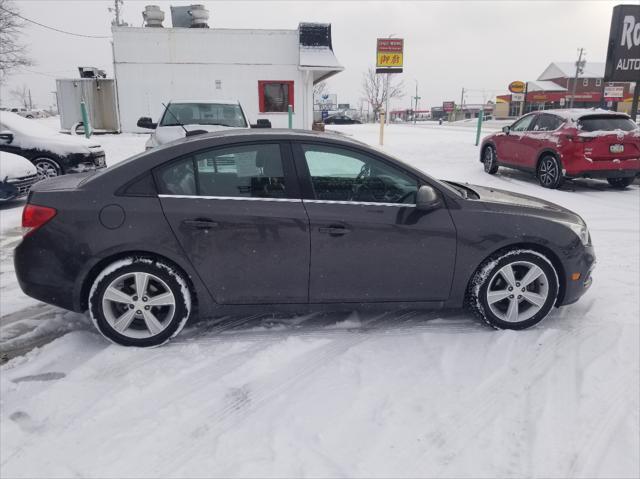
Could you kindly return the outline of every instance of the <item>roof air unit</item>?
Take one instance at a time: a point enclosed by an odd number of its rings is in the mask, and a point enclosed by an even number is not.
[[[161,28],[163,27],[162,23],[164,19],[165,15],[158,5],[147,5],[142,13],[143,18],[145,22],[145,27],[150,27]]]

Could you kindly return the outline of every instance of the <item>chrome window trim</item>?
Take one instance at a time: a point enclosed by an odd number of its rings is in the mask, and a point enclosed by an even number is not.
[[[304,199],[303,203],[329,204],[351,205],[374,206],[379,206],[402,207],[415,207],[417,204],[405,203],[397,203],[375,202],[347,201],[329,200],[312,200]]]
[[[187,195],[181,195],[159,194],[158,197],[161,198],[191,199],[200,199],[223,200],[235,200],[258,201],[281,202],[291,202],[298,203],[303,201],[301,199],[279,198],[246,197],[215,196]]]
[[[371,206],[409,207],[415,207],[417,204],[409,203],[396,203],[374,202],[345,201],[331,200],[294,199],[288,198],[273,198],[251,197],[210,196],[186,195],[158,194],[159,198],[192,199],[230,200],[264,201],[277,202],[292,202],[296,203],[300,202],[304,203],[327,204],[352,205]]]

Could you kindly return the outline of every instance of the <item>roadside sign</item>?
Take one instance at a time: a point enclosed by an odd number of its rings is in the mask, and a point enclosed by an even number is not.
[[[511,101],[514,102],[523,102],[525,99],[525,94],[523,93],[512,93],[511,97]]]
[[[322,110],[321,115],[321,117],[323,121],[327,119],[329,115],[329,112],[326,110]]]
[[[624,87],[622,86],[605,86],[604,91],[604,96],[606,100],[613,99],[622,99],[624,96]]]
[[[640,79],[640,5],[618,5],[613,8],[604,79],[606,81],[612,81],[625,82],[629,81],[636,82]]]
[[[519,81],[514,81],[509,84],[508,88],[511,93],[522,93],[526,90],[526,86],[525,82]]]
[[[376,73],[401,73],[403,70],[403,54],[404,40],[402,39],[390,38],[377,38],[376,63]]]
[[[563,97],[562,96],[559,100],[559,105],[562,107],[564,107],[566,102],[566,99]]]
[[[442,105],[443,111],[447,112],[451,112],[454,111],[455,107],[455,102],[453,101],[444,101]]]

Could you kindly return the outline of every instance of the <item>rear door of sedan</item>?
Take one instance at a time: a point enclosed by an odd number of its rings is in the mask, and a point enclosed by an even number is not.
[[[347,302],[439,301],[448,299],[454,266],[456,249],[456,231],[450,215],[443,201],[442,207],[429,211],[418,211],[415,205],[416,192],[421,183],[420,179],[388,160],[356,147],[310,142],[295,142],[293,147],[306,210],[310,221],[311,255],[309,297],[310,303]]]
[[[164,213],[184,251],[218,304],[300,303],[308,302],[309,256],[309,223],[300,195],[289,143],[274,141],[263,141],[228,145],[197,152],[166,164],[154,170],[159,196]]]

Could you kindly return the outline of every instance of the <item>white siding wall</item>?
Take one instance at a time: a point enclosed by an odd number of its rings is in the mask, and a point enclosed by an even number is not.
[[[294,81],[294,128],[310,128],[312,121],[312,77],[298,68],[299,52],[297,31],[274,31],[195,29],[163,29],[118,27],[113,29],[114,72],[117,82],[119,107],[122,130],[127,132],[140,131],[135,125],[140,116],[150,116],[157,121],[163,109],[162,103],[174,99],[227,99],[240,100],[252,124],[259,118],[269,118],[274,128],[287,128],[287,113],[259,113],[258,80],[283,80]],[[221,80],[221,89],[216,89],[216,80]]]

